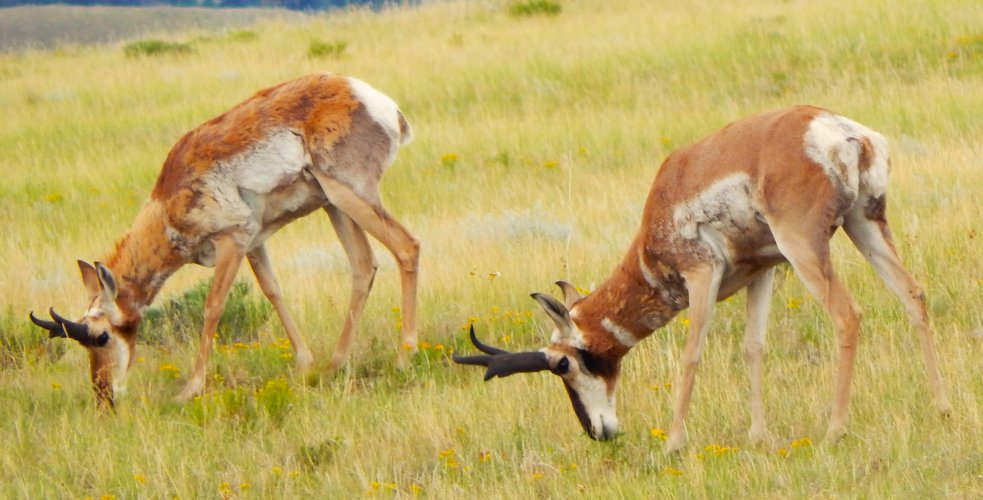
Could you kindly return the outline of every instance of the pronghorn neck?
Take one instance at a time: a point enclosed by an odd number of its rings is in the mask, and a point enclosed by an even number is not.
[[[682,309],[686,307],[685,290],[681,277],[668,266],[657,261],[652,263],[650,256],[644,254],[641,234],[622,262],[607,279],[593,292],[576,304],[572,315],[585,331],[591,332],[592,338],[585,338],[584,342],[591,351],[598,354],[608,353],[621,357],[638,342],[669,321]]]
[[[107,256],[105,264],[113,273],[118,285],[117,305],[131,322],[139,322],[144,310],[151,303],[166,281],[175,271],[186,263],[186,259],[180,255],[167,231],[167,223],[164,208],[160,202],[151,200],[144,205],[131,228],[116,244],[112,252]]]

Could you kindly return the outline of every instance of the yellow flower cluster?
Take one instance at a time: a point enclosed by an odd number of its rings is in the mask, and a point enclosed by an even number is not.
[[[460,463],[457,459],[455,450],[452,448],[448,448],[450,449],[443,450],[438,453],[438,459],[443,463],[446,468],[451,469],[455,469],[460,467]]]
[[[705,447],[703,452],[697,454],[697,459],[701,460],[705,460],[707,456],[715,456],[717,457],[729,454],[735,454],[740,450],[737,447],[723,446],[715,444],[710,444]]]
[[[654,427],[650,429],[650,434],[653,438],[665,441],[667,440],[667,431],[663,429],[659,428],[654,428]]]
[[[180,374],[179,368],[175,365],[170,363],[163,363],[159,365],[159,370],[166,375],[174,379],[179,378]]]
[[[776,454],[784,458],[787,457],[796,449],[804,450],[809,449],[813,446],[812,440],[808,437],[802,437],[802,438],[792,441],[788,447],[783,447],[776,450]]]

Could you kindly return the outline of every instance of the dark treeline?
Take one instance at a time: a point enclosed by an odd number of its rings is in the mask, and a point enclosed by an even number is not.
[[[349,6],[369,6],[373,8],[378,8],[387,4],[402,3],[384,0],[32,0],[28,1],[20,0],[0,0],[0,7],[9,7],[21,5],[45,5],[56,4],[86,6],[159,6],[163,5],[189,7],[209,7],[232,8],[258,7],[273,8],[282,8],[294,10],[324,10]]]

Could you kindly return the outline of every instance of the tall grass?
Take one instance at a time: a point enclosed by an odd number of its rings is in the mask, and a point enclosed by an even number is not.
[[[309,72],[326,70],[359,76],[398,100],[418,139],[404,150],[382,184],[387,207],[422,240],[421,337],[427,343],[409,371],[396,372],[399,287],[393,260],[378,246],[381,265],[348,369],[310,384],[289,377],[291,365],[279,323],[270,319],[249,342],[219,341],[205,397],[182,407],[169,403],[190,368],[195,343],[142,344],[117,414],[100,414],[83,375],[87,361],[81,349],[24,354],[0,369],[0,497],[283,497],[426,496],[440,498],[735,496],[969,497],[983,495],[983,315],[980,189],[983,127],[983,55],[978,47],[983,8],[971,1],[690,2],[566,0],[556,16],[512,16],[509,2],[438,2],[375,13],[358,9],[299,23],[276,22],[252,26],[255,37],[204,38],[182,57],[126,58],[122,45],[65,47],[57,51],[0,55],[1,241],[5,274],[0,290],[4,349],[24,352],[38,341],[26,319],[28,310],[80,311],[86,306],[73,259],[100,259],[130,224],[170,147],[183,133],[261,88]],[[849,437],[835,446],[822,446],[836,354],[830,322],[791,272],[779,272],[769,331],[765,400],[774,439],[762,447],[747,444],[747,381],[741,357],[743,295],[724,302],[716,312],[689,419],[690,446],[678,456],[663,456],[661,432],[670,423],[670,390],[685,332],[678,320],[653,335],[626,358],[618,402],[624,435],[607,444],[584,438],[557,381],[544,374],[481,383],[479,373],[447,364],[448,351],[464,348],[463,326],[474,320],[482,336],[514,349],[543,347],[549,323],[527,295],[562,278],[588,288],[610,272],[635,232],[649,184],[666,153],[744,115],[796,103],[825,105],[888,135],[894,152],[888,213],[904,262],[926,286],[954,416],[943,421],[933,413],[915,341],[900,306],[843,237],[834,238],[834,264],[865,310]],[[348,265],[326,217],[315,214],[285,228],[268,243],[278,277],[306,338],[320,359],[328,359],[343,320],[349,292]],[[207,269],[187,268],[171,279],[160,297],[164,304],[209,276]],[[311,39],[345,40],[343,58],[309,58]]]

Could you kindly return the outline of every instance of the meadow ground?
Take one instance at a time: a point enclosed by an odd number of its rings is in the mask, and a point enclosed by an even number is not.
[[[421,496],[439,498],[592,497],[977,497],[983,495],[983,262],[980,197],[983,192],[983,6],[973,1],[768,2],[566,1],[556,15],[513,15],[505,1],[433,3],[378,13],[356,10],[299,22],[274,21],[226,34],[175,33],[164,36],[191,49],[151,56],[126,55],[122,44],[0,54],[0,217],[2,221],[0,301],[0,498],[124,498]],[[915,338],[901,307],[841,234],[833,239],[835,265],[865,311],[848,437],[834,446],[823,445],[836,353],[830,322],[786,266],[778,272],[767,350],[765,402],[774,439],[760,447],[748,444],[747,376],[742,359],[743,293],[718,306],[688,421],[690,444],[679,456],[661,453],[687,314],[638,345],[624,362],[618,404],[623,436],[601,444],[583,436],[559,383],[546,373],[481,383],[480,372],[448,363],[449,351],[466,349],[465,327],[473,322],[482,338],[515,350],[545,345],[550,323],[527,295],[563,278],[588,289],[613,269],[636,230],[649,185],[665,154],[742,116],[798,102],[832,108],[883,133],[892,140],[893,164],[888,213],[904,262],[925,286],[954,415],[943,420],[933,412]],[[97,411],[86,377],[83,349],[43,339],[26,314],[52,307],[75,316],[85,307],[74,259],[98,260],[126,230],[149,192],[167,151],[183,133],[265,86],[323,69],[358,76],[396,98],[415,129],[417,140],[402,151],[383,184],[385,204],[423,242],[420,329],[424,346],[409,371],[394,370],[399,324],[399,280],[391,257],[377,245],[380,268],[348,368],[309,384],[292,377],[282,330],[254,288],[237,301],[242,321],[220,331],[205,397],[181,407],[170,402],[190,369],[197,332],[182,318],[179,298],[210,275],[206,269],[187,267],[170,280],[158,300],[157,322],[144,332],[126,396],[114,416]],[[268,243],[279,279],[307,341],[322,360],[330,356],[350,293],[347,263],[326,217],[316,214],[283,229]]]

